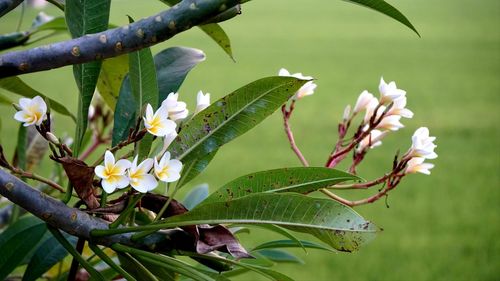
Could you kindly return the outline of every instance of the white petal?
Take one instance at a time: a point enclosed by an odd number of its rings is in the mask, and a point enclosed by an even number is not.
[[[174,121],[166,119],[163,119],[161,123],[161,127],[157,128],[157,129],[154,135],[159,136],[165,136],[171,133],[176,130],[177,125]]]
[[[148,158],[139,164],[138,169],[140,169],[144,171],[146,173],[148,173],[151,169],[152,168],[154,163],[153,159],[149,158]]]
[[[27,113],[24,111],[19,111],[15,113],[14,118],[16,120],[22,122],[28,122],[29,120],[29,119],[25,117],[27,117]]]
[[[171,159],[173,160],[170,160],[168,165],[169,165],[171,171],[179,172],[181,171],[183,166],[182,162],[176,159]]]
[[[141,182],[141,186],[142,184],[145,188],[146,186],[147,191],[151,191],[155,189],[158,185],[158,183],[154,176],[149,174],[147,175],[145,175]]]
[[[168,182],[174,182],[178,180],[179,180],[180,176],[181,175],[177,172],[173,171],[171,171],[168,178],[163,181]]]
[[[115,191],[116,187],[114,183],[113,182],[109,182],[107,179],[103,179],[101,182],[102,187],[106,193],[111,193]]]
[[[129,184],[129,178],[124,175],[122,176],[118,176],[118,178],[115,183],[116,187],[120,189],[126,188]]]
[[[154,114],[152,106],[148,103],[146,107],[146,119],[147,121],[145,122],[150,122],[153,118]]]
[[[22,109],[24,109],[30,107],[32,100],[28,98],[20,98],[19,100],[19,104]]]
[[[289,71],[283,68],[282,67],[279,71],[279,74],[277,75],[282,76],[290,76],[290,75]]]
[[[39,96],[35,96],[32,101],[33,105],[34,103],[39,110],[44,114],[45,114],[47,110],[47,106],[43,98]]]
[[[159,163],[159,166],[162,167],[166,166],[169,163],[171,155],[169,151],[167,151],[162,157]]]
[[[115,164],[115,159],[113,154],[108,150],[105,152],[104,161],[105,167],[108,167],[108,165],[110,166]]]
[[[132,164],[129,160],[125,159],[121,159],[117,161],[115,165],[114,165],[117,170],[118,168],[119,173],[124,175],[127,168],[128,170],[132,165]]]
[[[101,165],[97,166],[96,166],[94,170],[95,174],[100,178],[104,178],[103,179],[107,178],[107,175],[105,173],[105,167]]]

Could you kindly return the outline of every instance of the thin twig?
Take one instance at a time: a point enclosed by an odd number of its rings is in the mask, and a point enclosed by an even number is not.
[[[12,167],[11,171],[15,174],[20,176],[23,177],[32,179],[46,184],[56,189],[62,193],[65,193],[64,189],[58,184],[53,181],[33,173],[29,172],[27,172],[19,168]]]
[[[293,100],[288,111],[286,109],[286,105],[283,105],[282,108],[283,117],[284,125],[285,132],[290,143],[291,148],[297,156],[301,162],[303,166],[308,167],[309,165],[308,161],[307,161],[298,147],[295,142],[294,136],[290,126],[289,121],[291,115],[294,109],[295,105],[295,100]]]

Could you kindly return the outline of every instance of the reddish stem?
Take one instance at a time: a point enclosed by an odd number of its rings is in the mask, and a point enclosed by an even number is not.
[[[282,108],[283,117],[284,125],[285,132],[289,141],[291,148],[297,156],[301,162],[303,166],[308,167],[309,165],[308,161],[305,158],[296,144],[294,138],[289,122],[290,117],[294,109],[295,105],[295,101],[292,101],[290,107],[288,111],[286,109],[286,105],[283,105]]]

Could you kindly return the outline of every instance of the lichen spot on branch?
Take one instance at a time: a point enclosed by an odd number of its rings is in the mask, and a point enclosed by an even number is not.
[[[144,33],[143,29],[139,28],[136,32],[136,34],[139,38],[143,38],[144,37]]]
[[[176,27],[176,25],[174,21],[170,21],[168,25],[168,28],[172,30],[174,30]]]
[[[101,34],[99,37],[99,41],[104,44],[107,43],[107,38],[105,34]]]
[[[80,48],[77,46],[73,46],[71,50],[71,54],[76,57],[79,57],[81,55]]]
[[[122,43],[123,42],[119,41],[115,44],[115,51],[119,52],[122,51],[123,48]]]
[[[29,66],[27,62],[22,62],[19,66],[19,70],[24,71],[28,70],[29,68]]]
[[[158,15],[158,16],[155,17],[155,21],[161,23],[162,21],[162,17]]]

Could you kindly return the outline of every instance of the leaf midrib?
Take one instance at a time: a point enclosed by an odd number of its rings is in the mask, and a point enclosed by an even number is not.
[[[237,111],[230,117],[214,129],[208,134],[203,137],[192,145],[177,158],[181,160],[187,155],[194,150],[202,143],[207,139],[214,135],[218,130],[226,124],[230,122],[237,116],[247,108],[251,105],[252,105],[263,97],[267,95],[271,92],[281,87],[283,87],[293,83],[293,81],[276,86],[271,89],[270,89],[254,99],[253,99],[251,103],[247,103],[247,105],[243,107],[239,110]]]

